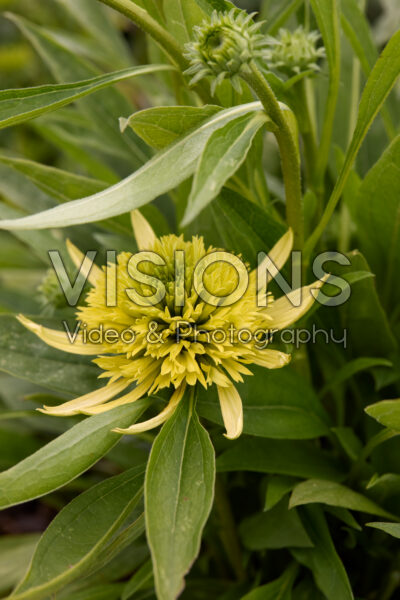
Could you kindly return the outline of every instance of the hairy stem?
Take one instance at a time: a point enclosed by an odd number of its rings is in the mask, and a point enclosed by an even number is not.
[[[167,31],[154,19],[149,15],[147,11],[130,0],[99,0],[104,4],[116,10],[130,19],[153,38],[162,48],[167,54],[174,64],[182,70],[186,70],[188,63],[182,54],[181,49],[173,36]]]
[[[304,232],[301,183],[301,169],[298,143],[278,101],[269,85],[255,64],[252,63],[250,73],[242,75],[245,80],[252,88],[262,103],[268,115],[278,127],[275,135],[279,146],[286,197],[286,212],[288,225],[292,228],[294,235],[294,250],[301,250],[304,242]]]

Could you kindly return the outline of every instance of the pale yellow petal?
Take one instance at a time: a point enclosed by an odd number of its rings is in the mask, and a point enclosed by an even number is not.
[[[155,234],[151,226],[144,216],[140,212],[139,210],[135,210],[131,212],[131,219],[133,231],[134,233],[139,250],[148,250],[152,248],[156,239]]]
[[[71,259],[77,268],[80,269],[80,272],[83,277],[87,278],[89,282],[94,286],[98,280],[102,275],[102,270],[91,260],[87,257],[68,239],[66,241],[66,246]]]
[[[144,422],[132,425],[132,426],[126,429],[121,429],[119,428],[112,430],[118,433],[125,434],[136,434],[144,432],[154,428],[166,422],[174,413],[185,392],[186,384],[183,384],[175,390],[168,404],[161,413],[155,417]]]
[[[122,392],[130,383],[126,380],[122,380],[122,381],[110,384],[98,390],[94,391],[70,401],[64,403],[58,406],[46,406],[42,409],[38,409],[39,411],[49,415],[58,416],[70,416],[78,414],[82,411],[92,406],[106,402]]]
[[[89,355],[98,355],[109,350],[100,344],[86,343],[83,340],[81,335],[78,335],[74,341],[70,340],[66,331],[54,330],[43,326],[34,322],[22,315],[17,316],[18,321],[47,344],[52,347],[72,354]]]
[[[243,428],[243,410],[241,398],[236,388],[232,385],[229,387],[223,387],[217,386],[222,415],[227,433],[223,435],[232,440],[237,438],[241,435]]]
[[[271,250],[259,266],[259,267],[252,272],[253,277],[257,273],[257,269],[261,272],[267,271],[267,283],[276,276],[276,274],[280,271],[287,261],[290,256],[293,246],[293,232],[290,228],[279,240]]]
[[[273,302],[270,307],[267,307],[263,312],[267,315],[269,320],[268,325],[270,329],[275,329],[279,330],[289,326],[297,321],[307,313],[314,303],[317,295],[317,292],[324,284],[329,275],[322,280],[317,281],[310,285],[295,290]]]
[[[275,369],[283,367],[287,365],[291,361],[291,356],[287,354],[280,351],[268,349],[258,351],[256,357],[251,361],[255,364],[269,369]]]
[[[87,415],[92,415],[101,413],[106,412],[120,406],[127,404],[132,403],[138,400],[144,396],[149,390],[154,380],[153,374],[151,377],[146,378],[146,380],[137,386],[132,391],[118,399],[108,403],[94,406],[87,408],[83,408],[81,412]]]

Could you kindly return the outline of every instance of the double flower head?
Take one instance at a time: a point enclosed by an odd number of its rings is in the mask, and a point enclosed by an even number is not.
[[[80,331],[72,343],[65,331],[50,329],[19,315],[20,322],[50,346],[70,353],[95,356],[93,361],[101,370],[100,378],[108,379],[105,387],[59,405],[40,409],[47,414],[65,417],[78,414],[95,415],[166,389],[170,398],[166,406],[156,417],[125,429],[117,429],[119,433],[134,434],[148,430],[165,422],[174,412],[186,390],[216,385],[227,437],[234,440],[241,434],[243,426],[242,403],[235,384],[252,374],[249,367],[253,364],[272,369],[283,367],[290,361],[290,356],[266,345],[261,349],[228,335],[229,328],[256,330],[279,330],[289,326],[303,316],[313,304],[317,290],[323,281],[296,290],[274,301],[270,293],[265,306],[258,306],[257,269],[248,273],[248,284],[236,301],[227,305],[223,299],[232,295],[238,287],[237,271],[233,265],[226,262],[210,260],[202,278],[205,290],[213,297],[221,297],[221,302],[208,303],[193,282],[197,265],[206,258],[212,258],[216,250],[205,246],[203,237],[193,237],[190,242],[171,234],[158,239],[140,212],[135,211],[131,217],[139,250],[155,253],[159,257],[158,264],[145,260],[138,265],[143,277],[132,279],[128,267],[133,255],[127,251],[118,255],[117,262],[101,269],[93,263],[89,275],[91,288],[86,297],[86,305],[77,308],[77,318],[93,330],[101,326],[121,332],[134,331],[133,342],[116,335],[115,341],[101,345],[89,342]],[[289,257],[292,249],[292,233],[290,229],[277,243],[264,261],[258,268],[262,270],[281,269]],[[116,280],[116,303],[107,302],[107,271],[112,269]],[[182,320],[201,330],[197,336],[176,334]],[[85,257],[69,242],[66,248],[79,269]],[[163,283],[164,294],[154,302],[142,301],[154,296],[154,281]],[[185,257],[185,270],[176,267],[177,256],[183,252]],[[228,332],[220,341],[209,335],[216,329]],[[156,322],[158,340],[148,338]],[[176,288],[184,291],[177,303]]]

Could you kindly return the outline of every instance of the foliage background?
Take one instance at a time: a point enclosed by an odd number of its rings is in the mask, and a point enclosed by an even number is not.
[[[348,328],[348,349],[319,342],[295,352],[292,367],[252,378],[242,388],[250,430],[234,444],[223,439],[215,408],[200,400],[199,411],[215,445],[219,472],[214,507],[204,532],[200,555],[190,573],[182,598],[318,600],[331,599],[389,600],[396,598],[400,584],[399,558],[400,516],[400,409],[397,403],[376,406],[367,416],[365,408],[383,400],[399,398],[400,287],[396,277],[400,266],[400,188],[399,89],[395,88],[386,104],[393,126],[389,136],[382,117],[375,120],[363,145],[339,206],[325,233],[319,249],[344,251],[350,255],[354,284],[352,298],[341,309],[322,308],[307,322],[338,333]],[[62,509],[81,494],[146,461],[153,437],[123,438],[115,448],[105,435],[89,443],[86,431],[77,445],[77,456],[88,457],[78,476],[44,497],[19,505],[22,491],[32,489],[46,478],[37,458],[23,467],[19,488],[7,478],[6,471],[76,425],[76,419],[53,419],[35,413],[35,408],[93,389],[97,374],[91,365],[49,349],[18,326],[12,314],[22,312],[51,320],[71,315],[59,302],[58,294],[38,289],[48,269],[47,249],[60,246],[68,235],[82,250],[115,244],[118,249],[136,249],[123,218],[117,233],[96,226],[14,233],[0,232],[0,432],[1,506],[17,505],[0,512],[0,594],[6,596],[24,575],[41,533]],[[90,510],[66,537],[56,530],[30,582],[18,598],[48,598],[53,592],[39,587],[67,569],[82,551],[84,568],[55,588],[58,599],[154,598],[151,563],[143,529],[140,500],[135,506],[122,492],[104,507],[90,537]],[[130,157],[108,149],[98,122],[89,120],[81,102],[0,133],[0,217],[40,211],[59,200],[65,181],[56,183],[22,171],[5,159],[18,157],[110,183],[131,173],[138,165]],[[112,44],[100,39],[89,22],[79,21],[61,0],[0,0],[0,8],[16,13],[58,35],[59,42],[104,72],[160,60],[160,53],[131,22],[111,11],[106,14],[117,32]],[[203,234],[207,241],[241,253],[251,262],[256,244],[268,238],[273,210],[284,219],[283,191],[276,148],[266,139],[263,164],[269,188],[266,210],[245,199],[217,199],[187,231]],[[348,37],[342,30],[342,72],[324,200],[328,199],[350,140],[360,99],[353,78],[359,77],[361,90],[367,79],[358,66]],[[10,20],[0,17],[0,67],[2,89],[40,85],[54,80],[54,73]],[[151,77],[119,84],[133,110],[175,103],[168,78]],[[400,26],[397,0],[371,1],[367,7],[371,39],[380,51]],[[159,199],[145,212],[158,234],[177,229],[177,219],[190,189],[183,184],[174,194]],[[260,11],[273,24],[290,1],[236,2],[243,8]],[[329,80],[327,64],[315,83],[317,113],[322,124]],[[314,199],[306,194],[305,215],[309,234],[316,224]],[[291,28],[306,18],[316,20],[299,5],[285,25]],[[281,412],[294,405],[301,415],[290,423]],[[65,469],[65,460],[49,465],[47,457],[42,468]],[[136,490],[135,471],[121,487]],[[315,416],[315,432],[307,433],[310,423],[304,414]],[[387,524],[373,528],[365,524],[381,519]],[[366,42],[358,28],[360,43]]]

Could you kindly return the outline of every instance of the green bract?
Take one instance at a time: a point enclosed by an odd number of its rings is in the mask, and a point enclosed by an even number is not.
[[[306,32],[303,27],[300,27],[293,32],[285,29],[280,29],[279,34],[277,38],[270,38],[270,46],[264,55],[264,59],[269,69],[280,71],[289,76],[298,74],[307,71],[319,71],[318,61],[326,56],[325,47],[317,47],[317,43],[321,35],[316,31]]]
[[[242,73],[249,72],[249,63],[262,61],[266,49],[268,45],[268,38],[259,32],[263,23],[253,21],[254,13],[249,15],[244,11],[233,9],[227,13],[220,13],[214,11],[210,20],[204,20],[202,24],[193,28],[194,40],[185,45],[185,56],[190,62],[190,66],[185,73],[192,76],[191,85],[205,77],[212,76],[213,80],[211,84],[213,95],[217,86],[226,78],[231,79],[233,86],[240,92],[241,88],[238,76]]]

